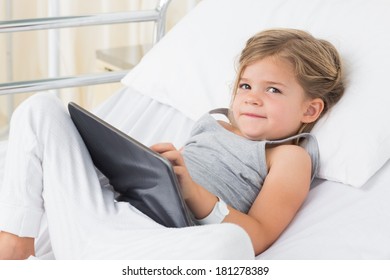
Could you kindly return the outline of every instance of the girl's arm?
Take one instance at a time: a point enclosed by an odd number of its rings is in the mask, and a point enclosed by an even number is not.
[[[302,204],[308,193],[310,185],[311,173],[311,160],[309,155],[303,148],[293,145],[283,145],[267,149],[267,160],[269,171],[260,193],[247,214],[242,213],[229,206],[230,211],[223,221],[236,224],[245,229],[251,239],[256,255],[264,251],[276,240],[291,221]],[[151,148],[166,157],[173,163],[175,171],[181,184],[184,198],[196,218],[201,219],[208,215],[212,210],[217,201],[217,197],[193,181],[186,168],[180,153],[170,144],[157,144]]]
[[[224,222],[231,222],[242,226],[247,232],[251,238],[256,254],[259,254],[267,249],[280,235],[292,220],[303,203],[309,191],[311,178],[311,159],[307,152],[301,147],[293,145],[282,145],[267,150],[267,159],[269,171],[262,188],[258,196],[254,202],[247,215],[232,209],[229,215],[225,218]]]

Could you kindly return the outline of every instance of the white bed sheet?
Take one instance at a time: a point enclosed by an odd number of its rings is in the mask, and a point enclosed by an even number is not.
[[[388,161],[383,168],[368,181],[362,188],[358,189],[336,182],[325,180],[315,180],[316,187],[310,191],[308,198],[294,220],[273,246],[256,258],[259,259],[380,259],[390,260],[390,205],[389,201],[390,195],[390,162]]]

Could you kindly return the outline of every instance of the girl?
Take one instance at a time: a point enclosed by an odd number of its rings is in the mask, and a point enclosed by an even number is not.
[[[315,175],[318,164],[318,150],[315,139],[308,133],[319,118],[340,99],[344,91],[340,58],[334,47],[328,42],[316,39],[306,32],[290,29],[275,29],[262,32],[249,39],[240,56],[238,73],[234,88],[230,110],[219,110],[228,116],[228,122],[216,121],[209,113],[201,118],[194,127],[191,137],[182,150],[177,150],[169,143],[156,144],[152,148],[170,160],[178,177],[185,200],[199,224],[215,224],[204,227],[191,227],[191,234],[184,230],[163,228],[139,213],[127,203],[115,202],[112,189],[102,188],[89,156],[69,117],[52,97],[34,97],[20,106],[13,116],[4,181],[0,195],[0,259],[25,258],[34,253],[34,238],[38,236],[42,214],[46,213],[55,258],[127,258],[136,256],[136,251],[144,248],[124,248],[130,232],[138,231],[138,235],[156,245],[156,250],[150,252],[150,258],[161,258],[168,247],[170,251],[186,247],[186,252],[191,252],[193,240],[216,237],[219,242],[211,249],[203,248],[205,258],[250,258],[252,253],[260,254],[274,242],[292,220],[308,194],[311,180]],[[234,244],[236,240],[245,240],[248,235],[251,242],[244,243],[231,252],[232,256],[214,254],[228,243]],[[183,240],[179,238],[175,243],[164,244],[164,237],[173,230],[183,233]],[[16,130],[21,125],[24,130]]]
[[[294,143],[296,139],[307,138],[309,142],[314,140],[309,134],[298,134],[304,132],[309,132],[317,120],[340,99],[344,91],[339,55],[332,45],[325,41],[316,39],[301,30],[265,30],[251,38],[242,52],[239,62],[238,76],[235,83],[229,122],[216,123],[208,114],[200,120],[194,130],[193,135],[180,154],[171,144],[158,144],[152,148],[165,155],[174,165],[188,205],[196,217],[217,222],[227,222],[237,224],[244,228],[251,238],[255,253],[259,254],[270,246],[282,232],[293,218],[307,195],[311,180],[315,174],[318,162],[315,143],[308,144],[309,152]]]

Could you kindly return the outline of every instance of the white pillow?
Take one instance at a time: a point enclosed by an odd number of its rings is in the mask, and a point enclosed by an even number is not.
[[[390,25],[390,2],[378,0],[365,1],[345,0],[298,0],[294,1],[282,0],[203,0],[197,7],[168,33],[159,44],[146,55],[140,64],[125,77],[122,82],[151,97],[173,106],[195,120],[209,109],[229,105],[231,89],[235,74],[235,62],[247,39],[254,34],[261,30],[274,27],[287,27],[307,30],[315,36],[329,40],[337,47],[345,61],[347,80],[347,89],[345,95],[338,105],[326,116],[320,122],[313,131],[319,142],[321,158],[320,178],[337,181],[360,188],[390,157],[390,127],[387,123],[390,119],[390,91],[388,86],[390,63],[390,33],[388,29]]]

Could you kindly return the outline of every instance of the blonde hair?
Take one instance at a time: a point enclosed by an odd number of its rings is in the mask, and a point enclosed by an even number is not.
[[[232,103],[234,99],[238,89],[240,79],[246,67],[251,64],[257,61],[271,56],[279,58],[283,58],[292,63],[297,81],[302,87],[309,98],[321,98],[325,105],[320,117],[324,114],[335,104],[339,101],[344,92],[344,85],[341,61],[340,57],[336,49],[332,44],[325,40],[317,39],[310,34],[304,31],[295,29],[269,29],[256,34],[248,40],[245,47],[242,51],[238,63],[237,76],[234,85]],[[310,132],[316,122],[313,123],[303,124],[299,132]]]

